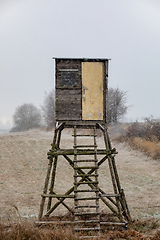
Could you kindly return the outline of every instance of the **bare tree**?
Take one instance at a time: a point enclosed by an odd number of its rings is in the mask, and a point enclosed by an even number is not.
[[[42,106],[43,116],[43,117],[48,129],[52,129],[54,127],[55,121],[55,103],[54,92],[52,91],[48,93],[45,93],[44,101]]]
[[[37,108],[32,104],[26,104],[26,103],[22,105],[17,107],[13,116],[14,127],[11,130],[11,132],[25,131],[29,129],[36,128],[40,127],[41,125],[41,121],[42,119],[41,114],[39,109]]]
[[[128,107],[127,105],[126,107],[126,92],[123,91],[117,88],[116,89],[112,88],[110,88],[108,92],[107,105],[107,110],[108,122],[111,123],[115,123],[119,120],[127,113]]]

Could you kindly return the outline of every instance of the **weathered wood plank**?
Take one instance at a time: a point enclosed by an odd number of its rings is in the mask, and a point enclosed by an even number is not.
[[[43,194],[40,196],[44,197],[55,198],[74,198],[74,195],[69,195],[55,194]]]
[[[95,155],[93,154],[106,155],[114,154],[118,153],[116,151],[116,149],[108,150],[110,151],[103,149],[97,149],[97,154],[94,150],[88,149],[80,149],[82,150],[77,149],[77,155]],[[55,150],[51,150],[46,154],[49,155],[55,156],[58,155],[74,155],[74,149],[59,149]]]

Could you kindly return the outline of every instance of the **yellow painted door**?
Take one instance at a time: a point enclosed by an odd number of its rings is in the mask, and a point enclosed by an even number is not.
[[[101,62],[82,62],[82,120],[103,120],[103,63]]]

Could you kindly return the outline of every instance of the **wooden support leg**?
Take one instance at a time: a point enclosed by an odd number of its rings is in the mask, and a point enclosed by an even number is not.
[[[51,194],[53,194],[53,190],[55,182],[56,171],[57,165],[58,156],[55,156],[53,166],[52,172],[51,181],[49,192]],[[58,135],[57,142],[55,141],[56,142],[52,145],[52,149],[56,148],[57,149],[59,148],[60,144],[61,137],[61,133],[63,129],[64,128],[61,128],[57,130],[56,133],[56,135],[58,131]],[[49,197],[48,202],[47,211],[51,208],[52,198],[53,197]]]
[[[48,186],[50,175],[51,170],[52,166],[53,158],[50,158],[49,161],[47,173],[46,177],[45,182],[43,193],[44,194],[48,193],[47,192]],[[43,213],[45,201],[45,197],[42,197],[41,204],[40,203],[40,207],[39,218],[38,216],[39,222],[41,220]]]
[[[120,194],[120,198],[115,200],[117,200],[117,206],[120,212],[120,208],[119,203],[120,202],[122,210],[122,213],[125,218],[129,221],[132,221],[128,206],[126,201],[123,189],[121,187],[119,178],[118,173],[116,166],[115,159],[113,155],[112,155],[108,157],[109,164],[111,175],[113,186],[115,193],[118,192]],[[104,138],[105,144],[107,149],[111,150],[112,149],[110,140],[108,134],[107,128],[104,128],[99,124],[96,125],[102,130],[104,134]]]
[[[51,157],[50,155],[49,160],[48,166],[47,173],[44,186],[43,193],[44,194],[46,194],[47,193],[49,181],[52,167],[53,159],[52,155]],[[62,124],[58,125],[55,129],[54,133],[54,137],[52,145],[52,149],[56,149],[55,148],[57,144],[57,134],[60,128],[61,130],[64,126],[64,124]],[[41,220],[43,213],[45,201],[45,197],[43,196],[41,201],[39,215],[38,219]],[[60,140],[60,136],[59,134],[58,141],[59,142]]]

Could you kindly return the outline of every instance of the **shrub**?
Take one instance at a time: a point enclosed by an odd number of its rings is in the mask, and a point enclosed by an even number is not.
[[[128,128],[126,136],[129,138],[132,137],[138,137],[145,138],[147,140],[154,141],[152,140],[160,141],[160,122],[159,118],[158,120],[151,118],[146,118],[144,123],[135,122],[130,126]]]

